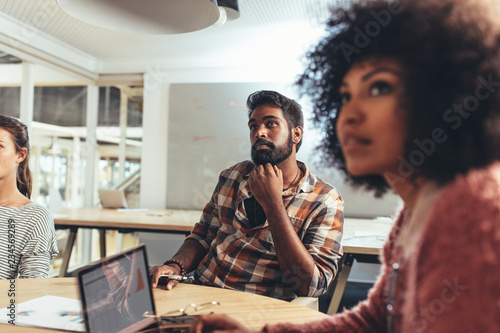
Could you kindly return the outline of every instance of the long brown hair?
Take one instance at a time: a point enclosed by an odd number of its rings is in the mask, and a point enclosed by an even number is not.
[[[20,192],[29,199],[31,197],[32,181],[31,173],[29,167],[29,155],[30,151],[29,138],[27,126],[16,119],[8,116],[0,115],[0,128],[4,129],[10,133],[12,140],[15,144],[16,152],[19,152],[22,148],[26,148],[27,153],[25,159],[19,164],[16,179],[17,187]]]

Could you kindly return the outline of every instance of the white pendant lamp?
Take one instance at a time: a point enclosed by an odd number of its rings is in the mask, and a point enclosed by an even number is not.
[[[212,25],[218,20],[220,14],[218,9],[216,0],[57,0],[59,7],[71,16],[87,23],[108,29],[141,34],[174,34],[185,33],[203,29]]]
[[[234,20],[240,17],[239,9],[238,0],[217,0],[218,4],[219,7],[224,9],[226,11],[228,20]]]

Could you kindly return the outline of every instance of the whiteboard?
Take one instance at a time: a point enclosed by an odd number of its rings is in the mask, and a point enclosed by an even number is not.
[[[306,103],[298,98],[294,88],[289,83],[277,82],[271,83],[267,82],[261,83],[236,82],[234,83],[216,83],[172,84],[170,88],[170,94],[167,157],[167,200],[166,207],[174,209],[202,209],[209,200],[217,183],[221,171],[243,160],[251,159],[246,102],[248,95],[258,90],[274,90],[298,101],[303,107],[305,124],[303,142],[297,155],[297,159],[306,163],[313,174],[330,183],[338,189],[345,201],[345,217],[372,217],[393,215],[399,203],[397,197],[392,193],[381,199],[374,198],[373,193],[353,188],[345,184],[340,172],[332,168],[317,165],[321,157],[313,150],[322,134],[318,130],[312,127],[311,114]]]

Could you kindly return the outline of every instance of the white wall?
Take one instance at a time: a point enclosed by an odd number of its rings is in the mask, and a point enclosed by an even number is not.
[[[140,204],[144,208],[167,208],[167,164],[168,158],[167,154],[168,136],[168,120],[170,95],[169,88],[171,83],[204,83],[227,82],[241,82],[243,77],[245,82],[260,82],[267,81],[272,82],[278,79],[291,82],[297,70],[286,71],[274,68],[262,67],[258,70],[251,68],[235,68],[195,69],[172,72],[167,72],[151,68],[145,76],[144,91],[143,139]]]
[[[180,96],[170,96],[169,85],[180,83],[220,83],[229,82],[241,86],[242,77],[246,83],[258,83],[265,89],[276,87],[281,87],[285,95],[298,99],[291,84],[294,80],[294,75],[297,71],[286,72],[264,68],[259,70],[243,69],[219,69],[180,71],[175,73],[169,72],[150,72],[145,76],[144,99],[144,117],[143,121],[144,135],[143,142],[141,184],[141,207],[148,208],[165,208],[170,207],[192,209],[201,209],[202,205],[193,206],[193,200],[184,199],[185,203],[169,202],[167,192],[172,190],[167,183],[168,165],[172,165],[181,157],[179,152],[174,156],[167,156],[169,116],[171,112],[181,112],[183,108],[178,106],[175,110],[168,110],[171,106],[170,100]],[[313,173],[337,187],[346,202],[345,213],[347,217],[371,217],[392,215],[398,203],[397,196],[389,194],[381,199],[374,198],[373,193],[367,193],[360,189],[353,188],[345,183],[342,174],[335,169],[316,164],[322,158],[313,150],[323,134],[313,127],[309,119],[311,115],[310,108],[305,101],[297,100],[303,105],[306,122],[304,140],[302,147],[298,154],[298,159],[306,162]],[[193,119],[178,125],[187,131],[191,128],[198,128],[203,125],[195,124],[198,119]],[[217,109],[220,103],[209,103],[213,108],[214,117],[221,117],[222,112]],[[196,85],[188,85],[186,89],[192,87],[193,99],[197,99]],[[223,92],[215,94],[214,99],[223,99],[227,96]],[[241,113],[243,124],[246,116],[242,105],[237,111]],[[211,190],[204,192],[203,201],[207,201],[211,194]],[[191,187],[204,188],[206,184],[192,184],[188,182]],[[249,137],[247,132],[237,136],[245,138]],[[221,170],[210,170],[217,176]],[[246,98],[239,98],[244,102],[238,101],[244,104]],[[281,79],[281,83],[277,84],[277,78]],[[178,176],[186,179],[186,174]],[[227,157],[228,162],[235,159]],[[190,91],[186,91],[184,95],[189,95]],[[289,86],[283,82],[291,82]],[[180,138],[173,138],[174,142]],[[238,160],[249,158],[249,152],[247,157]],[[175,172],[180,172],[178,167]]]

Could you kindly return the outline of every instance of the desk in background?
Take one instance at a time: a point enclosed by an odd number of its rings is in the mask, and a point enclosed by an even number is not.
[[[66,276],[72,249],[75,241],[78,228],[94,228],[100,230],[100,244],[101,258],[106,255],[105,230],[116,230],[122,232],[146,231],[151,232],[188,234],[201,216],[201,211],[195,210],[152,210],[144,212],[120,212],[112,209],[89,208],[53,211],[56,229],[70,229],[70,233],[64,254],[59,277]],[[331,284],[328,293],[332,297],[327,313],[332,314],[336,312],[340,303],[354,259],[363,262],[378,262],[378,257],[389,232],[393,224],[391,220],[385,219],[381,220],[345,218],[344,224],[343,247],[344,254],[339,265],[339,271],[335,279]]]
[[[280,323],[284,322],[301,323],[327,318],[325,314],[288,302],[264,296],[218,288],[186,284],[180,284],[171,291],[157,288],[153,290],[157,313],[161,314],[179,309],[191,303],[200,304],[218,300],[222,305],[215,307],[210,307],[205,313],[211,312],[227,314],[251,328],[259,329],[266,323]],[[35,298],[46,295],[60,296],[79,299],[78,284],[77,278],[49,278],[45,279],[17,279],[16,294],[16,304]],[[0,324],[0,331],[5,333],[30,332],[61,332],[52,330]],[[10,287],[10,280],[0,280],[0,293],[6,295]],[[9,306],[9,297],[0,297],[0,308]]]
[[[62,263],[59,276],[63,278],[67,274],[69,262],[77,233],[80,228],[85,228],[98,229],[100,233],[100,251],[101,257],[106,257],[105,230],[116,230],[122,233],[141,231],[164,233],[172,233],[189,234],[195,223],[198,222],[201,216],[201,211],[195,210],[160,210],[138,211],[129,210],[121,211],[113,209],[103,209],[95,207],[91,208],[71,209],[53,211],[55,226],[56,229],[69,229],[70,232],[63,256],[63,263]]]
[[[355,259],[360,262],[375,263],[379,262],[378,258],[389,233],[393,225],[393,220],[388,218],[380,219],[365,219],[345,218],[344,224],[343,245],[343,250],[344,254],[339,263],[339,269],[336,277],[329,286],[328,294],[332,297],[327,312],[330,315],[337,312],[354,260]]]

